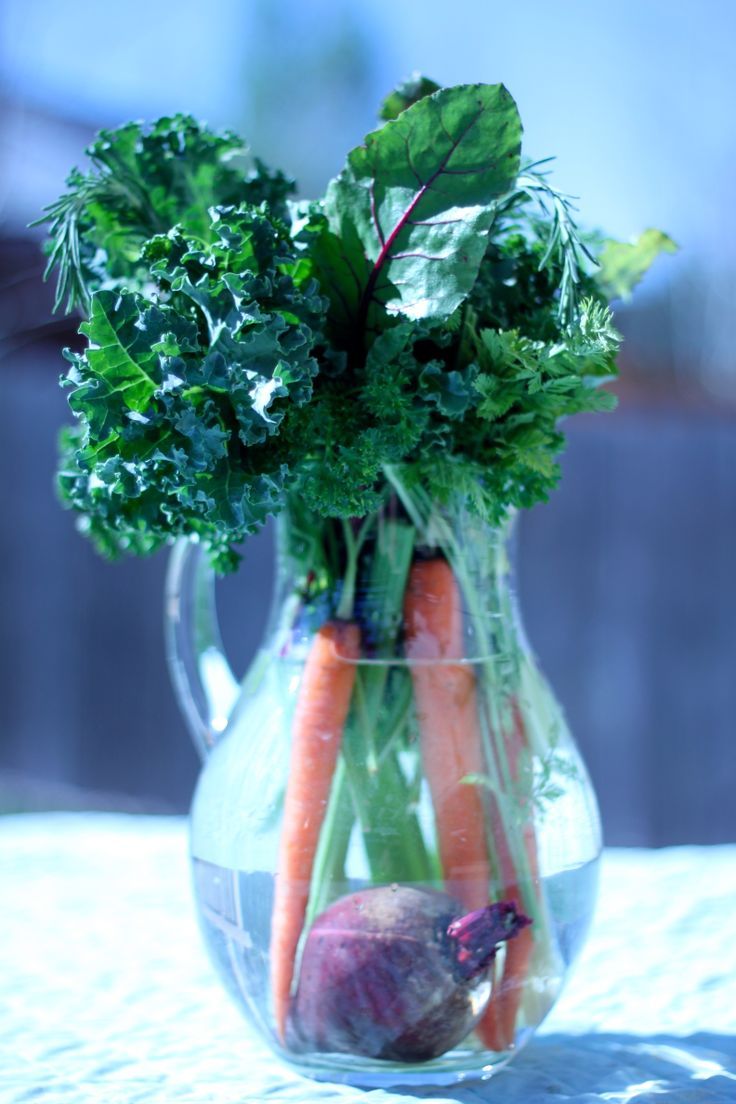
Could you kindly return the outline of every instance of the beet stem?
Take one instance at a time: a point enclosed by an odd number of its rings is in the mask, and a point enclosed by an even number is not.
[[[500,901],[471,912],[452,921],[447,928],[447,934],[453,945],[456,965],[461,977],[469,979],[484,971],[494,957],[500,944],[515,937],[522,929],[532,923],[531,919],[518,910],[515,901]]]

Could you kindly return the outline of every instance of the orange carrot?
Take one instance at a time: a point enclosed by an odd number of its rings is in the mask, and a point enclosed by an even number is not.
[[[474,670],[469,664],[430,663],[463,658],[463,633],[461,595],[451,567],[443,558],[415,562],[410,572],[404,606],[407,657],[418,662],[411,668],[420,729],[423,763],[434,805],[441,865],[448,891],[470,909],[488,904],[491,872],[486,832],[485,801],[478,788],[460,781],[464,776],[485,773]],[[494,986],[490,1002],[476,1029],[484,1046],[500,1052],[513,1044],[515,1023],[534,944],[533,927],[526,927],[506,944],[503,975]],[[523,908],[518,880],[497,801],[492,800],[490,822],[504,899],[513,899]],[[525,742],[520,713],[514,708],[514,732],[506,747],[512,778],[518,778],[520,754]],[[533,874],[536,869],[536,843],[532,825],[526,825],[523,836]]]
[[[420,731],[423,766],[433,800],[441,865],[447,890],[468,909],[481,908],[488,904],[490,875],[483,798],[477,786],[462,782],[463,777],[484,772],[474,671],[470,665],[445,662],[463,657],[463,630],[461,597],[452,569],[443,558],[416,561],[410,570],[404,604],[407,657],[414,662],[411,670]]]
[[[275,1018],[279,1033],[284,1039],[297,949],[304,922],[315,856],[356,676],[355,661],[360,655],[360,632],[357,625],[349,621],[333,620],[323,625],[314,638],[303,674],[294,717],[292,746],[277,869],[271,933],[271,981]]]
[[[475,1029],[480,1040],[487,1049],[500,1052],[513,1047],[516,1021],[534,945],[533,927],[529,926],[522,929],[505,944],[505,956],[501,978],[494,977],[490,1001]],[[513,885],[504,888],[503,899],[515,900],[518,905],[521,900],[517,886]]]
[[[534,946],[533,928],[529,926],[521,930],[514,939],[506,943],[502,976],[494,985],[489,1003],[476,1030],[482,1042],[490,1049],[502,1051],[513,1045],[516,1020]],[[524,904],[497,801],[493,799],[491,814],[492,832],[497,848],[504,899],[515,900],[521,908]],[[521,766],[520,759],[526,743],[523,720],[517,703],[513,703],[513,728],[505,738],[506,755],[512,780],[518,781]],[[538,865],[536,839],[533,824],[528,820],[523,830],[524,844],[532,878],[536,882],[538,875]]]

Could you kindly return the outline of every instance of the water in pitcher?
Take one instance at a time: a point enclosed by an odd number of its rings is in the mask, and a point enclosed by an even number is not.
[[[201,925],[209,952],[231,996],[253,1025],[273,1043],[277,1042],[269,1014],[269,946],[274,880],[271,873],[228,869],[194,858],[195,891]],[[526,980],[530,990],[551,988],[556,996],[569,967],[583,945],[591,921],[598,871],[598,859],[541,877],[541,892],[560,967],[559,975],[554,977],[531,976]],[[438,1073],[452,1068],[453,1062],[479,1050],[480,1046],[471,1035],[456,1048],[422,1068],[430,1078],[434,1068]],[[539,1023],[539,1007],[532,996],[527,1017],[535,1022],[525,1023],[523,1011],[517,1034],[517,1043],[523,1042],[525,1036]],[[340,1067],[350,1068],[350,1055],[330,1055],[332,1077],[336,1076]],[[336,898],[366,888],[364,884],[353,881],[335,889]],[[300,1055],[296,1062],[306,1068],[314,1064]],[[392,1063],[375,1062],[383,1070]],[[498,955],[502,967],[502,948]]]

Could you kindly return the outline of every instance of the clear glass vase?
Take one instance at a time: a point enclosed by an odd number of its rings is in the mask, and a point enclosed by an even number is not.
[[[512,520],[492,530],[465,506],[437,505],[395,476],[375,513],[349,522],[318,517],[296,499],[279,518],[277,579],[272,614],[262,646],[240,686],[224,655],[217,626],[214,577],[201,546],[183,541],[173,550],[167,596],[168,645],[174,686],[205,762],[192,807],[191,840],[195,896],[207,946],[223,981],[248,1020],[278,1054],[307,1075],[369,1086],[450,1082],[471,1076],[488,1076],[518,1052],[553,1006],[585,937],[594,906],[601,839],[596,802],[587,773],[558,706],[525,641],[512,584],[509,549]]]

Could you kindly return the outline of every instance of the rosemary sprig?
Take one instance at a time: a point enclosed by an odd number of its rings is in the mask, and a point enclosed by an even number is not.
[[[85,175],[75,168],[67,179],[69,191],[44,209],[44,215],[30,225],[49,223],[48,261],[44,273],[44,280],[58,267],[54,311],[58,310],[66,298],[65,314],[77,309],[89,313],[92,289],[95,285],[94,254],[85,238],[90,226],[90,209],[95,205],[126,220],[128,237],[137,239],[141,244],[155,233],[163,232],[169,228],[157,215],[140,184],[122,166],[116,167],[102,164],[90,153],[97,171]]]
[[[531,200],[536,202],[544,215],[545,230],[547,235],[545,251],[539,263],[540,270],[554,264],[560,270],[558,312],[559,321],[566,326],[571,325],[578,317],[581,298],[580,294],[581,272],[585,259],[596,269],[599,263],[582,240],[573,213],[577,211],[572,197],[561,192],[550,184],[547,171],[540,171],[541,167],[551,162],[554,158],[548,158],[526,165],[516,180],[514,189],[498,207],[501,216],[512,211],[521,203]]]

